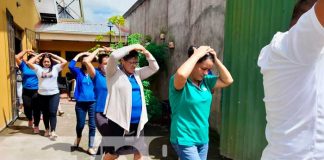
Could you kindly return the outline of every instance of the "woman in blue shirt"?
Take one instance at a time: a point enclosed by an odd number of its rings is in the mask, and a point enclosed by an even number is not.
[[[96,154],[93,148],[94,146],[94,139],[96,130],[95,121],[95,96],[93,91],[94,89],[93,83],[90,77],[87,69],[85,65],[84,64],[84,58],[90,53],[86,52],[85,52],[77,54],[74,58],[69,64],[69,68],[71,72],[76,78],[76,86],[75,90],[74,97],[76,100],[75,110],[76,114],[77,121],[76,130],[77,137],[74,144],[77,148],[78,147],[81,139],[82,133],[83,128],[84,128],[86,117],[87,112],[88,112],[89,122],[88,120],[89,130],[88,153],[92,155]],[[76,64],[78,60],[82,63],[82,64],[81,68],[76,67]]]
[[[112,51],[112,49],[110,48],[106,48],[106,50],[102,49],[103,48],[98,48],[98,49],[91,53],[85,60],[85,64],[87,68],[89,74],[92,79],[94,87],[95,99],[96,99],[95,110],[95,114],[96,126],[101,135],[103,136],[103,140],[105,139],[105,136],[109,136],[107,132],[108,121],[107,117],[103,114],[108,93],[106,78],[106,73],[105,68],[107,64],[109,56],[106,53]],[[99,63],[98,68],[94,68],[94,67],[91,62],[96,56],[97,58]],[[102,140],[100,147],[104,144],[106,144]],[[105,148],[107,147],[103,147],[104,153],[106,153]],[[103,54],[98,54],[103,51],[106,52]]]
[[[24,50],[15,56],[15,58],[16,62],[20,69],[22,73],[22,77],[23,91],[22,97],[24,106],[24,112],[29,122],[28,121],[28,126],[32,128],[33,122],[33,117],[34,119],[34,127],[33,129],[35,134],[39,134],[39,128],[38,128],[40,120],[40,111],[37,104],[37,97],[38,83],[38,79],[36,74],[33,70],[28,67],[26,63],[23,59],[23,56],[28,53],[27,60],[29,60],[35,55],[34,51],[30,50]]]

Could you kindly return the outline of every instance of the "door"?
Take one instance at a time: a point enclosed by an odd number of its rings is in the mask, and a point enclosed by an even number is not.
[[[7,19],[8,41],[9,49],[9,65],[10,73],[9,77],[10,81],[11,99],[12,115],[13,120],[17,118],[18,116],[18,112],[19,102],[17,94],[16,74],[15,55],[15,33],[13,17],[9,11],[7,9],[6,13]]]

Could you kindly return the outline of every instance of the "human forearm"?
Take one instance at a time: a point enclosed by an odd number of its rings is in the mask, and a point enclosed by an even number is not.
[[[187,77],[188,78],[196,64],[200,58],[200,57],[194,54],[192,56],[179,67],[176,73],[176,77],[175,80],[178,76],[178,79],[182,79],[186,81]]]
[[[67,61],[63,58],[54,54],[51,54],[52,57],[57,60],[61,62],[62,63],[66,63]]]
[[[93,60],[102,49],[99,48],[97,49],[91,53],[85,58],[85,62],[87,63],[91,63]]]
[[[30,54],[34,52],[31,50],[24,50],[22,51],[15,56],[15,57],[16,62],[19,66],[23,57],[26,53],[30,53]]]
[[[23,58],[23,57],[27,52],[28,51],[24,50],[22,51],[15,56],[16,59],[20,59],[19,60]]]
[[[92,62],[93,58],[94,59],[101,49],[99,48],[97,49],[90,54],[88,55],[90,56],[86,57],[84,63],[91,78],[94,78],[95,76],[95,69],[91,62]]]
[[[35,68],[35,64],[36,60],[42,56],[44,54],[42,53],[40,54],[39,54],[30,59],[27,63],[27,64],[30,68],[34,70]]]
[[[224,84],[229,85],[232,83],[233,83],[233,79],[230,73],[227,69],[222,63],[219,59],[216,58],[216,66],[219,71],[219,78]]]
[[[84,55],[86,55],[90,53],[88,52],[82,52],[78,54],[72,59],[77,62],[79,58],[80,57]]]

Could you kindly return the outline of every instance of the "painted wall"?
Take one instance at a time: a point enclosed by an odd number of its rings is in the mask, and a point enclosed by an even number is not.
[[[176,70],[187,58],[187,49],[190,45],[194,45],[198,46],[203,45],[209,45],[215,49],[218,53],[221,60],[223,56],[224,34],[225,0],[163,0],[159,1],[153,0],[144,0],[142,4],[141,4],[126,17],[127,22],[131,33],[139,33],[151,35],[154,40],[161,43],[163,41],[159,40],[160,30],[163,27],[167,27],[168,32],[166,42],[168,42],[169,36],[174,37],[175,45],[175,49],[169,49],[169,72],[167,76],[163,73],[158,77],[161,77],[159,81],[155,84],[153,86],[157,92],[158,97],[162,99],[168,99],[168,85],[170,76],[174,74]],[[220,91],[217,91],[213,98],[212,112],[210,117],[211,127],[217,129],[220,125]]]
[[[0,49],[0,63],[3,67],[0,67],[0,87],[3,92],[0,92],[0,130],[2,129],[9,123],[13,120],[12,114],[11,97],[10,80],[9,55],[8,40],[7,27],[6,8],[13,16],[14,22],[19,29],[23,30],[22,37],[22,45],[21,43],[23,49],[31,48],[32,44],[27,39],[25,29],[28,29],[34,31],[34,27],[39,21],[39,16],[33,1],[27,0],[29,1],[19,1],[20,5],[19,7],[15,6],[17,1],[13,0],[0,0]]]
[[[69,51],[78,52],[82,52],[87,51],[92,48],[98,44],[97,42],[85,42],[67,41],[40,41],[39,44],[39,51],[47,51],[51,52],[51,51],[60,53],[61,57],[66,58],[66,52]],[[62,76],[65,77],[66,73],[70,71],[69,70],[67,66],[62,70]],[[101,45],[110,46],[106,43],[98,43]],[[95,66],[97,66],[97,63],[94,63]],[[79,62],[77,65],[80,66]]]

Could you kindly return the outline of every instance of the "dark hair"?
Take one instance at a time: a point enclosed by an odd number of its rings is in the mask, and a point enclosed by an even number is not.
[[[98,56],[98,60],[99,64],[102,64],[103,58],[109,57],[108,54],[99,54]]]
[[[292,27],[296,22],[297,24],[298,19],[306,12],[318,1],[316,0],[299,0],[297,4],[295,5],[291,21],[290,26]]]
[[[86,66],[82,63],[84,59],[85,58],[89,55],[83,55],[78,58],[78,62],[81,62],[81,71],[84,72],[87,70]]]
[[[195,46],[191,45],[190,47],[189,45],[188,52],[188,58],[192,56],[191,55],[194,53],[194,49],[192,48],[198,48]]]
[[[85,57],[87,57],[87,55],[83,55],[79,57],[77,61],[80,62],[82,62]]]
[[[55,62],[53,60],[50,54],[46,53],[45,53],[40,60],[39,64],[41,67],[45,67],[43,66],[43,62],[45,58],[49,58],[49,59],[51,63],[50,67],[48,68],[50,68],[48,72],[51,72],[52,71],[52,67],[53,67]]]
[[[31,54],[28,54],[27,58],[27,62],[28,61],[35,56]]]
[[[212,60],[214,64],[215,60],[215,56],[214,55],[210,53],[207,53],[196,62],[199,63],[200,63],[208,59]],[[193,47],[198,48],[192,45],[188,48],[188,57],[191,57],[193,54],[194,53],[194,49],[192,48],[195,48]]]
[[[126,61],[132,58],[137,57],[138,57],[139,53],[135,50],[131,50],[133,51],[130,51],[128,55],[124,56],[122,59]]]

